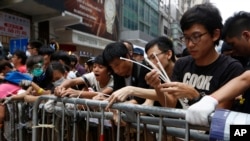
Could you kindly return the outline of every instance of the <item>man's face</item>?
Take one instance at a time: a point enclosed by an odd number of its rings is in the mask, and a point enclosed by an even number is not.
[[[31,56],[36,55],[37,55],[37,49],[29,45],[28,44],[27,49]]]
[[[159,49],[158,45],[155,45],[153,46],[149,49],[148,48],[147,55],[148,59],[152,62],[158,67],[159,67],[157,63],[157,61],[156,57],[158,58],[160,62],[163,66],[165,69],[167,65],[168,66],[170,59],[168,58],[172,58],[171,57],[168,51],[164,52]]]
[[[209,57],[209,54],[212,50],[214,53],[215,47],[214,43],[219,37],[216,36],[214,37],[207,31],[203,25],[199,24],[195,24],[183,32],[183,37],[182,39],[186,45],[187,48],[190,54],[196,61],[199,60],[203,60],[207,57]]]
[[[110,65],[110,66],[115,73],[120,76],[125,77],[129,77],[131,75],[132,67],[132,63],[128,61],[122,60],[118,58],[116,58],[108,64]]]
[[[22,61],[20,60],[22,59],[18,58],[19,57],[14,54],[12,58],[11,59],[12,63],[15,65],[20,63]]]
[[[231,47],[232,45],[233,51],[233,52],[235,55],[244,56],[249,56],[250,54],[250,38],[247,36],[240,35],[242,36],[238,37],[227,37],[225,38],[225,42],[227,42]]]

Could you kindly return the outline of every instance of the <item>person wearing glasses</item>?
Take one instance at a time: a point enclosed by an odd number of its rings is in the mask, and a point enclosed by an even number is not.
[[[162,93],[157,95],[160,95],[164,97],[157,96],[156,91],[157,93],[160,91],[151,83],[150,83],[153,87],[149,88],[145,88],[133,86],[126,86],[113,93],[112,94],[108,100],[110,104],[106,107],[109,108],[115,102],[120,102],[124,101],[129,97],[134,96],[146,99],[146,100],[143,104],[143,105],[147,105],[175,107],[176,105],[176,99],[172,96],[170,94],[166,100]],[[158,67],[156,56],[159,60],[159,61],[162,65],[166,73],[171,77],[174,66],[176,60],[172,41],[168,38],[164,36],[160,36],[148,42],[145,47],[145,51],[147,54],[147,59],[149,60]],[[155,89],[152,88],[154,87]]]
[[[159,76],[155,70],[152,71],[146,75],[146,80],[150,85],[154,84],[154,87],[158,87],[164,95],[171,95],[179,99],[180,103],[177,106],[177,108],[187,108],[194,103],[200,100],[202,96],[208,95],[215,91],[225,84],[230,80],[235,77],[239,75],[244,71],[243,67],[239,61],[227,56],[218,53],[215,49],[219,42],[221,34],[222,24],[222,18],[218,9],[210,3],[206,3],[204,4],[196,5],[190,9],[185,12],[181,19],[180,23],[183,34],[181,38],[187,49],[190,55],[180,58],[176,61],[171,79],[172,79],[172,82],[164,83],[160,83]],[[234,99],[231,99],[219,104],[218,107],[230,109]]]
[[[30,56],[38,55],[39,54],[39,50],[43,45],[43,43],[41,41],[37,40],[31,40],[30,42],[29,40],[27,47],[27,51],[29,52]]]
[[[250,71],[248,70],[241,75],[233,79],[226,84],[222,87],[210,95],[202,98],[200,101],[188,108],[187,112],[186,119],[189,123],[199,125],[208,125],[208,118],[211,113],[215,110],[217,105],[226,101],[228,101],[242,94],[243,94],[242,108],[239,112],[250,113],[249,103],[250,99],[249,89],[250,79]],[[226,43],[232,47],[232,52],[242,56],[249,57],[250,53],[250,41],[249,43],[250,35],[250,12],[241,11],[236,13],[232,16],[227,19],[224,25],[222,32],[222,38]]]

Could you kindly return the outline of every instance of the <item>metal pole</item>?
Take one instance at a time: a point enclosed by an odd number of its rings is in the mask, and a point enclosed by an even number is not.
[[[137,125],[137,141],[140,141],[140,113],[137,113],[137,123],[136,121]]]

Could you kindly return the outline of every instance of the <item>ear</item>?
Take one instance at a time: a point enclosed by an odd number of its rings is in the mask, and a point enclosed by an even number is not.
[[[249,41],[250,37],[250,35],[249,31],[243,31],[242,33],[242,37],[248,41]]]
[[[174,53],[170,50],[167,51],[168,57],[169,61],[170,60],[173,54]]]
[[[219,29],[215,29],[213,33],[213,41],[215,41],[219,39],[220,37],[221,31]]]

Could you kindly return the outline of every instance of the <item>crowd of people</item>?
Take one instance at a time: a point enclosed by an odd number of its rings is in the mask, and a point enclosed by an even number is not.
[[[2,83],[0,85],[8,83],[16,85],[11,92],[2,96],[3,102],[7,100],[22,100],[26,102],[33,103],[40,95],[54,95],[60,97],[71,97],[92,99],[99,100],[107,100],[109,103],[106,109],[112,109],[112,104],[116,102],[125,102],[128,104],[139,104],[153,106],[157,106],[186,109],[186,120],[191,124],[208,126],[209,122],[208,117],[215,109],[220,108],[249,113],[249,102],[250,98],[248,90],[250,85],[248,66],[248,56],[250,53],[250,13],[242,11],[227,19],[223,26],[220,10],[210,3],[196,5],[185,12],[180,20],[180,24],[183,34],[181,39],[186,46],[185,54],[177,58],[174,49],[173,43],[168,37],[162,36],[156,38],[148,42],[145,46],[145,51],[139,48],[134,48],[132,43],[124,40],[107,44],[102,54],[90,59],[85,63],[87,67],[82,66],[79,62],[79,56],[62,51],[55,42],[49,45],[44,45],[38,41],[30,41],[27,46],[28,54],[22,51],[15,51],[10,60],[0,60],[0,70]],[[215,49],[221,39],[227,44],[227,53],[219,53]],[[0,127],[1,129],[4,117],[4,105],[0,106]],[[54,102],[48,102],[44,105],[47,111],[52,111]],[[15,79],[19,78],[13,82],[9,77],[12,72],[16,72]],[[240,95],[240,105],[237,101]]]

